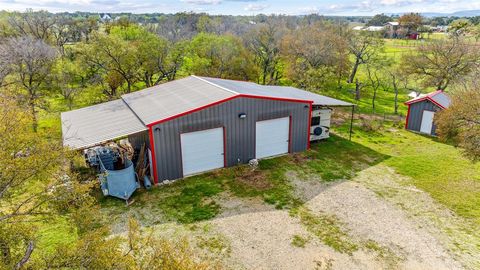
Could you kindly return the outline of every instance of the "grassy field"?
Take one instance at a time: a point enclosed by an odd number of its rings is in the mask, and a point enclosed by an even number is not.
[[[378,132],[368,132],[356,128],[352,141],[388,157],[383,163],[395,169],[397,173],[410,177],[411,184],[427,192],[435,199],[459,215],[480,224],[480,163],[473,163],[460,154],[462,150],[440,142],[434,138],[392,128],[387,128]],[[338,130],[342,134],[347,134],[347,125]]]

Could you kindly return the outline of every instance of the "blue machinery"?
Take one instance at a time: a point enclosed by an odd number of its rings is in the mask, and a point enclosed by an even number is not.
[[[119,162],[120,156],[118,152],[114,151],[109,147],[97,147],[86,150],[85,155],[87,162],[92,166],[98,167],[100,173],[98,176],[103,194],[119,198],[127,201],[135,191],[137,189],[141,187],[132,161],[125,157],[123,158],[124,162],[120,168],[115,169],[115,164]],[[143,180],[146,188],[150,188],[151,184],[147,176]]]

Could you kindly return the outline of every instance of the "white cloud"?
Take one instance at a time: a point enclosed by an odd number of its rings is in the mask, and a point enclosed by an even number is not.
[[[181,1],[189,4],[202,5],[216,5],[221,3],[223,1],[221,0],[183,0]]]
[[[320,12],[318,11],[320,11],[318,7],[314,6],[309,6],[311,7],[303,7],[298,9],[301,14],[315,14]]]
[[[248,4],[244,9],[244,10],[249,11],[261,11],[269,7],[268,5],[264,4]]]

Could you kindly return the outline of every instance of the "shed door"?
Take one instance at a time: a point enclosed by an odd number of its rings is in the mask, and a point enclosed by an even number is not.
[[[279,118],[271,120],[260,121],[256,122],[256,159],[274,156],[287,153],[289,152],[289,137],[290,121],[288,116],[284,118]]]
[[[428,134],[431,134],[433,122],[434,114],[434,112],[425,110],[423,112],[421,125],[420,132]]]
[[[181,134],[181,149],[182,155],[183,175],[185,176],[224,167],[224,137],[223,128],[216,128],[205,130]]]

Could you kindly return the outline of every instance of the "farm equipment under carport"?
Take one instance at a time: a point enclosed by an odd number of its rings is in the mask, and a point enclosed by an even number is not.
[[[119,151],[119,147],[115,144],[111,145],[105,146],[99,146],[87,149],[84,152],[87,163],[92,167],[97,169],[101,190],[105,196],[111,196],[125,200],[128,205],[128,200],[132,195],[140,186],[138,176],[135,171],[135,167],[131,159],[126,151]],[[146,175],[143,179],[145,188],[151,188],[151,183]]]

